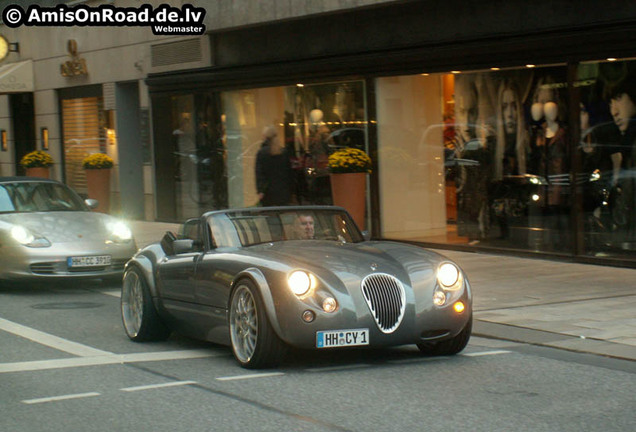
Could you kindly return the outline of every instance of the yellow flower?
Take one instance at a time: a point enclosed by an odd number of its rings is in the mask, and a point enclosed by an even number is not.
[[[82,164],[84,169],[108,169],[113,167],[114,163],[113,159],[107,155],[102,153],[94,153],[84,158]]]
[[[45,152],[40,150],[36,150],[27,154],[21,159],[20,164],[25,168],[50,167],[54,162],[52,158],[49,154]]]
[[[370,173],[372,164],[371,160],[367,154],[363,151],[355,148],[345,148],[335,152],[329,156],[329,168],[332,173]]]

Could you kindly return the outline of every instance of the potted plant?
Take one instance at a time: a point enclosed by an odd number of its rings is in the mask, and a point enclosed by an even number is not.
[[[346,148],[337,151],[331,154],[328,159],[329,165],[332,194],[334,205],[342,206],[348,210],[356,223],[361,229],[365,228],[366,181],[366,175],[371,172],[372,163],[370,157],[362,150],[354,148]]]
[[[25,168],[27,176],[36,177],[49,178],[49,168],[54,162],[52,157],[46,152],[39,150],[35,150],[23,156],[20,162],[21,166]]]
[[[108,213],[110,206],[110,179],[111,169],[114,165],[113,159],[104,153],[93,153],[82,160],[82,165],[85,170],[88,193],[89,198],[95,199],[100,203],[94,210],[99,212]]]

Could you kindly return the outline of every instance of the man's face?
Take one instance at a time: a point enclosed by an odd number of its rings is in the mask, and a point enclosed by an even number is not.
[[[312,216],[308,215],[301,215],[298,219],[298,227],[299,233],[302,239],[314,239],[314,220]]]
[[[621,132],[625,132],[629,125],[630,119],[636,115],[636,104],[632,100],[628,94],[624,93],[611,99],[610,106],[610,110],[615,123]]]
[[[513,134],[516,132],[517,124],[517,116],[518,110],[517,101],[515,97],[514,93],[512,89],[506,89],[502,95],[502,109],[504,126],[506,134]]]

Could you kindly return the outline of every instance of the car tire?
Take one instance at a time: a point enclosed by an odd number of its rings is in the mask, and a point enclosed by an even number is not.
[[[418,347],[422,354],[433,356],[439,356],[454,355],[462,351],[467,345],[471,335],[472,329],[472,315],[466,325],[458,335],[452,338],[438,342],[425,342],[417,344]]]
[[[274,331],[270,323],[260,294],[253,282],[247,278],[238,282],[231,295],[228,315],[231,346],[234,356],[242,367],[252,369],[274,367],[278,365],[286,353],[287,347]]]
[[[172,332],[162,323],[154,306],[149,288],[144,276],[138,268],[133,266],[126,271],[123,278],[121,301],[121,312],[124,328],[128,337],[135,342],[165,340]]]

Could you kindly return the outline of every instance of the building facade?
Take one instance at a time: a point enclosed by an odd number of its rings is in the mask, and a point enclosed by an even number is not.
[[[73,149],[68,140],[96,137],[118,162],[115,190],[122,213],[168,221],[181,221],[213,208],[258,206],[254,164],[261,145],[263,128],[273,125],[292,157],[294,203],[331,204],[327,156],[341,147],[358,147],[369,153],[375,166],[368,178],[366,226],[374,236],[439,247],[535,255],[628,266],[636,265],[636,87],[636,5],[625,1],[504,1],[277,1],[222,0],[213,2],[188,2],[207,9],[205,36],[173,38],[152,36],[149,29],[40,29],[47,43],[24,53],[14,60],[34,60],[34,125],[30,127],[36,135],[49,123],[50,151],[61,160],[56,175],[72,185]],[[71,38],[89,68],[88,76],[68,78],[48,73],[68,58]],[[93,105],[99,133],[79,136],[71,127],[77,103]],[[5,120],[23,110],[14,95],[5,95]],[[9,151],[0,154],[3,171],[14,162],[18,147],[9,145]],[[38,41],[33,29],[17,29],[13,36]],[[134,2],[115,1],[116,5],[135,6]],[[142,212],[131,206],[145,201]]]

